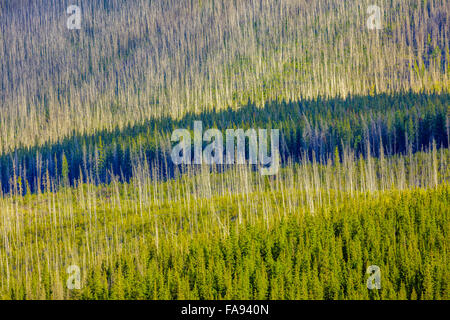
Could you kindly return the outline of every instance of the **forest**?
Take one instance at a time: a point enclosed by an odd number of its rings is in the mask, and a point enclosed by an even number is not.
[[[69,1],[49,0],[0,1],[0,300],[268,300],[450,300],[450,268],[447,260],[450,243],[450,59],[449,36],[450,10],[447,0],[364,0],[360,1],[250,0],[79,0],[81,27],[75,30],[67,29]],[[256,165],[177,165],[171,160],[172,132],[180,128],[192,131],[194,120],[223,133],[228,129],[279,129],[281,166],[276,175],[261,176]],[[380,6],[382,29],[367,28],[368,6]],[[367,286],[369,266],[381,269],[381,288],[372,290]]]

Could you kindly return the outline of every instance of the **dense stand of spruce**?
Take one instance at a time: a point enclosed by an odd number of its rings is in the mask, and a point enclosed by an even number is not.
[[[73,2],[56,0],[23,0],[0,2],[0,105],[0,154],[18,147],[58,141],[74,133],[92,134],[100,130],[113,130],[163,116],[178,118],[186,113],[240,107],[250,101],[260,107],[268,100],[296,101],[307,98],[346,96],[373,92],[390,93],[404,90],[440,92],[449,88],[448,70],[450,62],[448,25],[450,20],[449,8],[447,0],[373,0],[351,1],[319,0],[315,1],[293,0],[267,1],[263,0],[235,1],[201,0],[110,0],[77,0],[82,12],[81,30],[68,30],[66,9]],[[369,30],[366,25],[368,7],[374,3],[382,8],[382,30]]]
[[[17,0],[0,2],[0,299],[450,299],[448,252],[450,235],[449,160],[450,127],[449,34],[450,8],[446,0],[364,0],[360,1],[250,0],[78,0],[82,16],[81,30],[66,29],[68,0]],[[175,166],[170,162],[171,134],[177,128],[193,129],[193,121],[202,120],[205,128],[280,129],[282,166],[278,175],[265,177],[248,165],[216,166]],[[367,29],[368,7],[374,4],[382,7],[382,30]],[[368,290],[366,268],[372,264],[381,267],[381,290]],[[76,264],[81,270],[81,289],[68,289],[68,267]]]
[[[74,188],[65,187],[53,193],[52,181],[47,177],[47,189],[24,197],[14,194],[0,198],[0,297],[18,299],[55,299],[72,298],[95,299],[254,299],[450,299],[448,253],[450,225],[448,149],[434,150],[403,156],[358,159],[348,153],[322,164],[315,162],[289,166],[274,177],[263,177],[245,166],[239,166],[224,173],[212,173],[209,167],[191,168],[174,179],[163,181],[161,176],[150,175],[148,167],[138,168],[132,182],[97,186],[81,182]],[[382,274],[382,290],[368,291],[366,269],[370,265],[380,266]],[[81,289],[69,290],[66,285],[69,275],[66,268],[75,264],[81,269]]]
[[[385,155],[403,154],[429,149],[433,142],[439,147],[447,148],[450,140],[449,104],[450,98],[449,94],[430,94],[409,92],[395,95],[381,94],[373,96],[360,96],[344,99],[318,99],[294,102],[267,102],[263,109],[249,104],[238,110],[229,109],[218,112],[207,112],[199,114],[190,113],[177,120],[167,118],[147,122],[140,126],[133,126],[123,130],[105,131],[92,135],[78,135],[65,139],[59,143],[49,143],[31,148],[18,148],[13,152],[0,156],[0,182],[3,192],[9,192],[14,181],[20,179],[29,186],[29,191],[34,192],[43,186],[43,177],[48,173],[53,180],[65,180],[72,185],[81,177],[99,183],[109,182],[111,174],[119,176],[120,181],[128,181],[133,175],[133,165],[137,162],[148,162],[152,170],[164,170],[166,177],[173,177],[173,168],[170,156],[172,132],[179,127],[193,130],[194,120],[201,120],[205,129],[218,128],[223,131],[232,128],[276,128],[280,130],[281,137],[280,146],[283,164],[287,164],[288,159],[295,161],[312,160],[313,154],[318,162],[324,161],[337,150],[341,153],[346,149],[352,149],[356,155],[366,156],[369,149],[371,155],[378,156],[382,146]]]

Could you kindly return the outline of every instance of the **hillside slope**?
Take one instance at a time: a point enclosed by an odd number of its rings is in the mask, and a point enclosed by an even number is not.
[[[73,133],[91,134],[98,130],[138,124],[145,120],[163,115],[178,118],[188,111],[220,110],[227,107],[238,108],[250,101],[259,106],[270,100],[298,101],[305,98],[330,97],[412,90],[449,91],[449,6],[446,0],[414,1],[386,0],[377,2],[383,9],[382,30],[367,30],[368,9],[373,1],[333,1],[329,0],[307,1],[290,0],[280,1],[218,1],[214,0],[192,1],[97,0],[79,1],[82,14],[81,30],[68,30],[66,26],[68,2],[56,0],[0,2],[0,58],[2,62],[0,72],[0,154],[18,147],[57,141]]]

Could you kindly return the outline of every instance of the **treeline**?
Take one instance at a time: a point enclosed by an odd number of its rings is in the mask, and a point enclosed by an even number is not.
[[[43,187],[46,174],[53,180],[70,184],[82,177],[86,181],[98,183],[110,182],[111,176],[118,176],[121,181],[128,181],[133,175],[133,168],[144,163],[168,177],[173,175],[174,168],[170,158],[171,144],[170,139],[172,131],[178,128],[193,130],[193,121],[202,120],[204,129],[217,128],[224,131],[230,128],[273,128],[280,129],[281,137],[280,145],[282,162],[308,160],[325,161],[337,151],[342,155],[345,148],[353,150],[357,156],[370,154],[379,157],[381,148],[386,155],[403,154],[428,149],[433,142],[439,147],[449,147],[449,94],[409,93],[391,95],[385,94],[328,99],[319,98],[305,101],[289,102],[268,101],[263,109],[250,103],[246,106],[237,110],[229,109],[218,112],[206,112],[199,115],[191,113],[179,120],[168,118],[160,120],[151,120],[140,126],[131,126],[122,130],[106,131],[89,136],[85,136],[74,133],[73,137],[65,139],[59,143],[30,148],[20,148],[11,153],[0,157],[0,180],[3,192],[9,192],[11,186],[20,178],[24,185],[23,192],[27,192],[26,183],[31,193]]]

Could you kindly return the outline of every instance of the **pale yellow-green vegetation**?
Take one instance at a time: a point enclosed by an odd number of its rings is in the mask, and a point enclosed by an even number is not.
[[[17,196],[13,194],[0,198],[0,297],[19,299],[62,299],[73,298],[96,299],[206,299],[232,298],[239,299],[379,299],[449,299],[447,252],[449,241],[449,184],[448,149],[433,150],[427,153],[376,159],[353,159],[350,152],[345,153],[341,162],[291,164],[274,177],[264,177],[244,166],[236,166],[223,173],[211,172],[210,167],[190,168],[177,179],[163,181],[149,175],[144,165],[130,183],[103,185],[81,183],[73,188],[63,187],[51,193],[47,192]],[[365,269],[370,265],[379,265],[382,270],[383,289],[378,292],[367,290]],[[68,290],[66,267],[77,264],[81,269],[82,285],[81,290]]]

